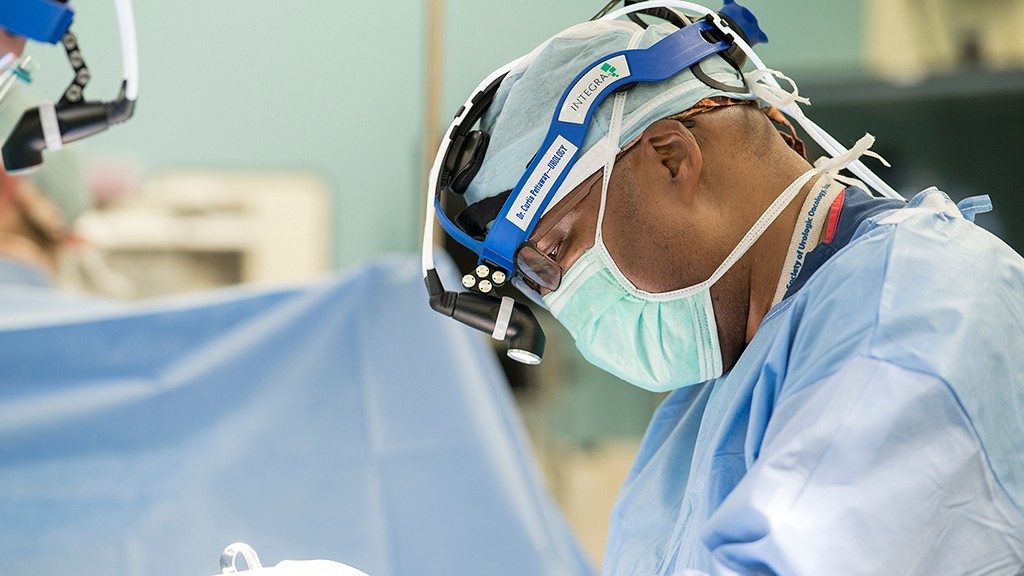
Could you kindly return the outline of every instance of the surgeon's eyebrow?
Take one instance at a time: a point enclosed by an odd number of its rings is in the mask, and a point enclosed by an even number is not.
[[[574,190],[567,195],[559,204],[554,207],[550,213],[544,216],[532,234],[531,239],[538,243],[553,229],[577,207],[579,203],[589,195],[602,172],[599,171],[589,177]]]
[[[537,242],[575,209],[577,205],[593,191],[595,185],[600,182],[604,172],[603,168],[598,170],[586,178],[547,214],[543,216],[529,239]],[[642,136],[637,136],[625,145],[616,155],[616,162],[639,142]]]

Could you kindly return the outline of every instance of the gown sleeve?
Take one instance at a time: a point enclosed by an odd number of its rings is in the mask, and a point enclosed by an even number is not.
[[[836,373],[810,385],[783,392],[748,473],[703,527],[702,538],[712,553],[714,574],[843,575],[1019,575],[1024,565],[1024,516],[993,475],[981,442],[954,392],[939,378],[875,358],[857,357],[847,360]]]

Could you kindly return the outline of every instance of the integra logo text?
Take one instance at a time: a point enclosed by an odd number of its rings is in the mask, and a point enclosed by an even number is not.
[[[561,103],[558,118],[560,122],[583,124],[591,110],[602,94],[608,92],[615,83],[631,76],[627,57],[623,53],[601,61],[579,77],[571,87],[567,90]]]
[[[558,147],[553,153],[546,164],[546,169],[534,186],[529,190],[525,200],[518,207],[519,211],[515,214],[519,220],[525,220],[527,214],[531,212],[531,208],[542,190],[551,177],[551,172],[557,168],[568,151],[564,144]]]
[[[618,76],[616,68],[607,63],[601,66],[599,75],[592,78],[589,84],[583,87],[582,91],[576,94],[575,99],[570,102],[570,107],[574,112],[578,112],[591,98],[594,95],[600,92],[603,85],[609,78],[617,78]]]

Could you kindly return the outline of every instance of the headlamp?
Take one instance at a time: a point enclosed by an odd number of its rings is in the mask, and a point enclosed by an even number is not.
[[[131,0],[115,0],[121,41],[124,78],[118,97],[112,102],[87,101],[84,91],[91,77],[75,35],[70,29],[75,14],[66,1],[52,0],[17,0],[0,2],[0,26],[14,34],[53,44],[60,43],[64,48],[74,73],[73,79],[57,103],[44,103],[25,112],[3,145],[2,152],[5,170],[13,174],[29,171],[42,163],[42,150],[57,150],[67,144],[96,134],[115,124],[125,122],[133,115],[138,93],[138,53],[133,11]]]

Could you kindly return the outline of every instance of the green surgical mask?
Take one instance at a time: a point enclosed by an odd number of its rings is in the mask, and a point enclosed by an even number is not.
[[[558,289],[544,296],[545,303],[553,314],[569,331],[582,355],[591,363],[616,376],[641,388],[656,392],[663,392],[703,382],[723,374],[723,364],[710,289],[752,245],[819,170],[811,169],[793,182],[765,211],[726,259],[706,281],[688,288],[656,294],[639,290],[619,270],[604,243],[601,231],[604,217],[610,166],[606,165],[595,244],[567,270]]]
[[[567,328],[585,359],[596,366],[634,385],[655,392],[662,392],[709,380],[723,373],[722,360],[710,293],[704,285],[696,286],[681,293],[647,294],[634,288],[619,272],[605,246],[599,241],[567,270],[559,289],[545,296],[544,301],[556,318]]]

